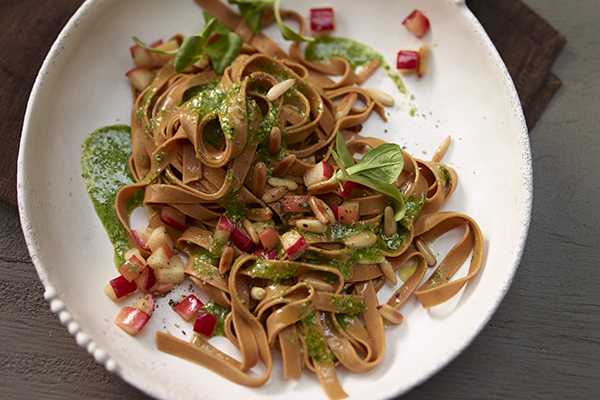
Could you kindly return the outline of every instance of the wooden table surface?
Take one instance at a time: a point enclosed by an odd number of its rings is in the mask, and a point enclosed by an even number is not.
[[[534,199],[531,226],[522,261],[510,290],[491,321],[465,352],[435,376],[403,397],[409,399],[600,399],[600,105],[600,0],[523,0],[534,10],[567,37],[568,41],[552,70],[564,83],[530,134],[534,174]],[[18,143],[6,141],[0,163],[0,227],[0,399],[144,399],[146,395],[109,373],[84,350],[78,347],[43,299],[43,289],[28,255],[19,222],[14,181]],[[0,91],[0,136],[3,140],[21,129],[27,98],[44,57],[62,27],[80,4],[82,0],[0,0]]]

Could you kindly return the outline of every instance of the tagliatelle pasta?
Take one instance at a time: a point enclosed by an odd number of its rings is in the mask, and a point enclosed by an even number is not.
[[[240,351],[240,361],[226,354],[198,335],[189,343],[163,332],[157,332],[158,349],[198,363],[238,384],[254,387],[267,383],[273,368],[273,351],[281,351],[283,379],[299,379],[304,368],[314,372],[330,399],[347,397],[337,378],[336,364],[358,373],[369,371],[385,356],[385,314],[396,310],[414,293],[425,308],[436,306],[455,296],[478,271],[483,261],[483,236],[475,221],[467,215],[439,211],[457,187],[456,171],[440,162],[419,160],[402,151],[403,168],[392,185],[403,197],[407,209],[396,222],[390,197],[356,181],[346,193],[345,182],[319,178],[315,183],[307,182],[307,176],[319,166],[337,171],[341,169],[332,152],[341,152],[335,141],[340,131],[354,164],[369,149],[376,149],[386,142],[356,133],[374,112],[386,120],[381,96],[360,86],[379,64],[374,62],[357,74],[345,58],[307,62],[295,41],[287,53],[262,33],[254,34],[241,17],[217,0],[197,0],[200,6],[245,40],[240,54],[221,76],[208,63],[198,64],[178,74],[171,59],[157,69],[150,86],[135,95],[131,118],[132,154],[129,165],[136,182],[118,191],[115,210],[127,230],[132,248],[139,247],[131,233],[127,204],[135,192],[143,191],[145,206],[170,207],[185,215],[185,229],[164,225],[179,250],[190,257],[184,272],[212,301],[231,310],[224,321],[224,334]],[[452,229],[464,229],[464,234],[423,284],[428,266],[425,257],[415,244],[416,239],[428,244]],[[247,250],[235,242],[215,240],[223,214],[250,240]],[[267,250],[259,234],[272,227],[278,234],[276,247]],[[394,294],[381,305],[376,292],[388,282],[397,286]],[[282,10],[281,17],[299,22],[301,36],[306,29],[300,14]],[[470,266],[466,277],[451,280],[457,270],[470,256]],[[297,253],[285,241],[292,237],[306,245]],[[294,85],[277,96],[277,86],[292,79]],[[258,377],[247,372],[262,362],[265,373]],[[274,21],[273,12],[265,11],[262,21],[263,27]],[[253,288],[262,288],[261,296],[253,296]],[[403,283],[394,282],[402,268]],[[150,224],[155,227],[163,223],[155,219]]]

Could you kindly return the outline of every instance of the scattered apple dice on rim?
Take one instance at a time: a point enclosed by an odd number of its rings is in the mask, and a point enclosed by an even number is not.
[[[191,294],[184,299],[175,306],[175,311],[183,318],[187,321],[191,320],[198,312],[204,305],[195,295]]]
[[[112,279],[109,283],[103,290],[106,295],[113,301],[115,302],[123,299],[134,293],[138,289],[135,281],[130,282],[121,275],[116,278]]]
[[[310,23],[312,31],[321,32],[327,32],[335,30],[335,21],[333,8],[329,7],[330,8],[322,8],[310,9]]]
[[[428,19],[422,12],[418,10],[414,10],[408,17],[406,17],[402,23],[406,28],[418,38],[420,38],[425,35],[430,28],[430,24]]]
[[[217,317],[211,314],[204,311],[200,310],[197,315],[193,330],[195,332],[207,337],[211,337],[213,333],[217,323]]]
[[[154,75],[147,67],[137,67],[130,70],[125,74],[126,76],[137,90],[141,92],[153,81]]]

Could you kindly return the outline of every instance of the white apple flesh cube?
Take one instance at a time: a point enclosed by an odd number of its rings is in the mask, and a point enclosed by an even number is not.
[[[125,331],[128,335],[134,336],[142,330],[147,323],[150,318],[150,315],[143,311],[139,309],[132,307],[124,307],[118,314],[114,321],[115,324]]]
[[[308,249],[308,245],[304,238],[296,231],[286,231],[281,237],[281,242],[285,250],[288,255],[292,260],[298,258],[302,253]]]
[[[144,257],[141,253],[141,251],[137,248],[130,248],[124,255],[124,259],[128,260],[133,256],[135,256],[143,265],[147,265],[147,263]]]
[[[137,286],[135,282],[130,282],[126,280],[123,276],[119,276],[119,277],[112,279],[106,287],[103,290],[106,295],[113,301],[119,301],[127,297],[132,294],[137,290]]]
[[[158,249],[149,256],[147,260],[148,264],[155,272],[161,269],[171,269],[170,261],[170,257],[166,253],[163,247],[159,247]]]
[[[171,283],[174,284],[182,282],[185,278],[184,267],[183,263],[180,257],[175,255],[170,258],[168,263],[170,267],[156,269],[154,270],[156,281],[160,284],[167,284]]]
[[[135,64],[139,67],[148,67],[152,65],[151,57],[149,56],[152,54],[148,51],[142,48],[137,45],[130,47],[131,54],[134,60]]]
[[[276,247],[279,242],[279,235],[277,231],[274,227],[270,226],[265,229],[259,233],[259,238],[261,243],[264,247],[264,250],[267,252],[272,250]]]
[[[314,184],[329,180],[333,176],[334,170],[332,166],[326,162],[321,161],[306,172],[303,177],[305,185],[308,187]]]
[[[146,313],[150,316],[151,316],[155,308],[155,300],[152,294],[148,293],[142,298],[133,304],[132,307],[140,310],[145,312]]]
[[[126,76],[137,90],[141,92],[153,81],[154,75],[147,67],[137,67],[130,70],[126,73]]]
[[[151,251],[150,247],[148,245],[148,240],[153,230],[152,228],[148,227],[144,228],[141,228],[136,230],[132,230],[131,233],[137,245],[142,249],[146,251]]]
[[[156,252],[159,248],[163,248],[168,258],[172,257],[173,242],[172,238],[168,235],[165,228],[163,226],[153,229],[148,240],[148,245],[153,253]]]
[[[235,225],[226,215],[221,215],[213,237],[216,242],[222,244],[227,243],[231,234],[235,229]]]

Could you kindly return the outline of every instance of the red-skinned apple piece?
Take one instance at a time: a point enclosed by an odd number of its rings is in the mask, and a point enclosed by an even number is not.
[[[114,321],[115,324],[125,331],[128,335],[134,336],[142,330],[147,323],[150,318],[150,315],[143,311],[139,309],[132,307],[125,307],[121,309]]]
[[[310,16],[311,30],[319,32],[327,31],[331,31],[335,29],[335,21],[333,8],[329,7],[330,8],[324,8],[310,9]]]
[[[402,23],[406,28],[418,38],[421,38],[430,28],[430,24],[428,19],[422,12],[418,10],[414,10]]]
[[[321,161],[314,166],[305,173],[303,177],[305,185],[308,187],[314,184],[329,180],[334,174],[334,170],[332,166],[325,161]]]
[[[285,250],[288,255],[292,260],[298,258],[302,253],[308,249],[308,245],[305,239],[301,236],[299,232],[295,231],[287,231],[282,235],[280,239],[283,246]]]
[[[338,216],[338,222],[343,225],[351,225],[358,222],[358,205],[340,205],[337,210]]]
[[[277,260],[279,255],[278,254],[277,249],[273,249],[269,251],[266,251],[263,247],[259,246],[255,246],[252,253],[253,254],[268,260]]]
[[[119,301],[132,294],[137,290],[137,286],[135,282],[129,282],[121,275],[116,278],[112,279],[109,283],[104,289],[104,293],[113,301]]]
[[[125,75],[136,88],[140,92],[144,90],[152,81],[155,75],[146,67],[141,67],[136,67],[128,71]]]
[[[146,312],[150,317],[153,313],[155,308],[155,300],[152,294],[148,293],[144,297],[140,299],[131,306],[132,307],[140,310]]]
[[[146,266],[139,277],[135,279],[136,284],[139,290],[143,293],[149,293],[150,289],[155,285],[156,281],[153,269],[149,266]]]
[[[170,225],[178,229],[183,231],[187,229],[186,220],[186,215],[182,212],[174,208],[167,206],[163,206],[160,212],[160,216],[161,220]]]
[[[241,229],[236,226],[230,236],[232,241],[238,249],[244,252],[249,252],[253,245],[254,244],[251,238]]]
[[[195,295],[191,294],[184,299],[175,306],[175,311],[183,318],[187,321],[191,320],[198,312],[204,305]]]
[[[147,243],[153,253],[162,247],[165,251],[168,258],[172,257],[172,251],[174,243],[171,237],[167,233],[165,228],[161,226],[153,229],[151,233]]]
[[[146,251],[151,251],[150,247],[148,245],[148,239],[149,239],[153,229],[149,227],[148,227],[130,231],[132,232],[132,236],[137,244],[141,248]]]
[[[398,52],[397,59],[397,68],[400,72],[405,73],[416,72],[419,62],[419,56],[418,52],[414,51],[409,51],[403,50]]]
[[[265,247],[265,251],[269,251],[275,248],[279,242],[279,234],[277,230],[273,227],[269,226],[259,233],[259,237],[261,244]]]
[[[216,229],[213,237],[215,241],[219,243],[224,244],[228,241],[231,234],[235,228],[235,224],[225,215],[221,215]]]
[[[132,282],[135,279],[140,276],[146,265],[141,261],[134,254],[119,268],[119,272],[128,282]]]
[[[309,207],[308,203],[309,195],[285,195],[280,201],[281,206],[283,212],[303,212],[307,211]]]
[[[201,310],[198,313],[194,326],[193,331],[207,337],[211,337],[213,333],[217,323],[217,317],[211,314]]]
[[[343,190],[339,188],[334,191],[335,194],[337,194],[344,199],[346,199],[351,193],[355,185],[355,183],[351,181],[345,181],[342,185]]]

